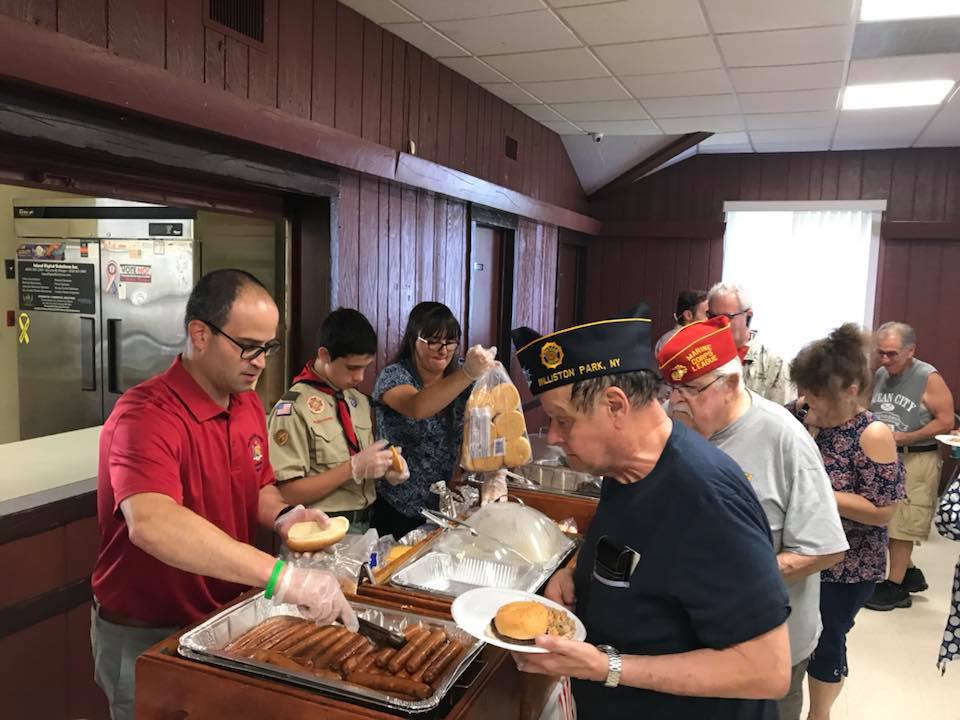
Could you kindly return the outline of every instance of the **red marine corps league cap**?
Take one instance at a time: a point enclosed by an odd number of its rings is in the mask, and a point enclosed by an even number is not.
[[[734,341],[727,316],[720,316],[708,320],[693,322],[679,329],[663,346],[657,357],[661,374],[665,382],[675,385],[685,384],[724,365],[738,356],[737,348]]]

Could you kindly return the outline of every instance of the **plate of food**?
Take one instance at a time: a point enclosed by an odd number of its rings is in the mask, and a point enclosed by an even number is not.
[[[952,447],[960,447],[960,435],[942,434],[940,435],[936,435],[935,439],[942,443]]]
[[[451,607],[452,616],[459,627],[478,639],[511,651],[530,653],[543,653],[547,651],[535,645],[535,638],[540,635],[552,635],[582,641],[587,637],[585,627],[575,615],[557,603],[538,595],[522,591],[497,588],[478,588],[462,594],[455,599]]]

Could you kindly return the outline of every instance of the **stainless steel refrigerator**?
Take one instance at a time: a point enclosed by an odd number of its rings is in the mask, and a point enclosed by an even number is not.
[[[21,439],[25,439],[102,424],[124,390],[164,370],[184,345],[183,319],[186,302],[195,280],[194,210],[95,198],[70,198],[38,203],[15,202],[13,210],[17,236],[18,328],[18,372]]]

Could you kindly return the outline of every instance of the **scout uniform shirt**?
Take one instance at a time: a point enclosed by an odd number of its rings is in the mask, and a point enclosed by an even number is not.
[[[305,373],[298,376],[298,380],[273,408],[269,415],[268,426],[270,456],[277,481],[282,482],[320,473],[337,467],[349,461],[351,457],[344,431],[338,417],[335,397],[318,389],[313,382],[321,382],[319,378],[314,381],[303,380]],[[327,512],[339,512],[366,509],[376,498],[376,480],[364,480],[361,484],[349,479],[336,489],[309,506]],[[373,443],[372,421],[367,397],[357,390],[350,389],[343,391],[361,450]]]

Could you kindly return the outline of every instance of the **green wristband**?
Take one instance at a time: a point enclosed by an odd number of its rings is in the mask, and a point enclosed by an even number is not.
[[[275,586],[285,564],[282,559],[277,559],[272,571],[271,576],[265,588],[264,595],[266,599],[272,599],[275,591]]]

